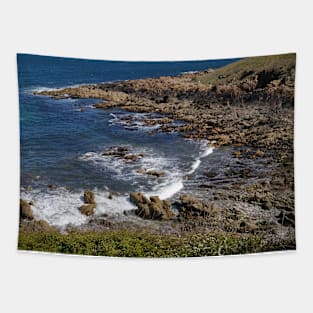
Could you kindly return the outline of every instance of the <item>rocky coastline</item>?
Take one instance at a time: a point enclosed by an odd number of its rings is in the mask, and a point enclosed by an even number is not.
[[[42,96],[49,96],[55,99],[74,98],[89,98],[100,99],[95,108],[102,109],[117,107],[130,112],[157,113],[163,116],[157,119],[147,117],[143,123],[148,126],[159,125],[157,131],[168,132],[177,132],[183,136],[195,140],[205,140],[218,151],[226,148],[229,161],[222,175],[217,175],[211,167],[203,171],[202,178],[197,187],[202,197],[182,193],[178,199],[172,201],[162,200],[155,196],[148,198],[139,192],[130,194],[130,199],[138,208],[132,212],[127,212],[128,220],[120,222],[109,216],[93,217],[93,211],[96,206],[92,192],[85,190],[84,203],[79,209],[81,213],[90,217],[88,224],[76,229],[69,228],[68,232],[94,232],[103,233],[111,230],[122,231],[129,230],[154,234],[163,234],[181,236],[192,234],[235,234],[240,237],[248,235],[254,235],[263,242],[264,250],[276,250],[295,249],[294,177],[293,158],[293,135],[295,54],[244,59],[219,69],[168,77],[153,78],[88,85],[38,92]],[[34,221],[31,211],[31,204],[21,200],[20,204],[21,220],[20,225],[21,233],[36,232],[57,232],[57,230],[41,221]],[[104,154],[122,159],[126,162],[135,162],[144,155],[130,153],[125,147],[114,147]],[[146,173],[143,170],[142,174],[159,176],[164,173]],[[254,164],[260,162],[262,170],[256,170]],[[127,125],[132,125],[133,121],[126,118]],[[179,119],[179,124],[172,123]]]

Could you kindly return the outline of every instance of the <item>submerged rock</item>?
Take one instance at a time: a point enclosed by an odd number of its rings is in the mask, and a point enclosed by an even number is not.
[[[34,219],[33,210],[32,212],[31,206],[28,202],[22,199],[20,199],[20,218],[27,219],[31,220]]]
[[[136,161],[137,160],[139,156],[135,154],[128,154],[130,155],[125,155],[124,159],[127,160]]]
[[[145,170],[141,168],[139,169],[138,170],[137,168],[136,173],[140,174],[144,174],[145,172]]]

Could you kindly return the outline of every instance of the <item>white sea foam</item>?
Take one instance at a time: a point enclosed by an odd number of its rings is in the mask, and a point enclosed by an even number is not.
[[[138,154],[142,153],[145,155],[143,157],[139,157],[136,162],[125,162],[125,160],[118,158],[114,156],[102,155],[103,152],[88,152],[79,157],[79,160],[83,161],[87,161],[97,167],[113,172],[116,177],[117,178],[124,181],[132,181],[137,178],[143,176],[137,172],[138,169],[149,170],[158,170],[167,172],[174,167],[175,161],[161,156],[153,153],[150,149],[133,149],[128,153],[133,154]],[[147,182],[150,178],[152,177],[147,177]]]
[[[191,166],[191,170],[186,174],[190,174],[189,175],[195,172],[196,170],[200,165],[201,164],[201,160],[200,159],[196,159],[192,164]]]
[[[181,190],[184,186],[183,185],[182,178],[178,178],[177,180],[169,182],[168,184],[161,184],[156,187],[158,188],[154,188],[155,190],[143,193],[148,197],[153,196],[159,196],[160,199],[163,200],[170,198],[175,194]]]
[[[83,203],[83,191],[79,192],[71,192],[63,188],[58,188],[57,190],[51,191],[41,191],[37,190],[27,191],[23,191],[21,195],[22,198],[29,201],[31,200],[35,203],[32,207],[35,219],[40,220],[46,220],[51,225],[63,228],[67,225],[71,224],[72,225],[78,226],[87,222],[88,221],[88,217],[80,213],[79,208]],[[116,196],[111,199],[108,198],[108,191],[102,191],[94,190],[95,194],[95,200],[97,204],[95,211],[94,216],[98,216],[102,214],[118,215],[122,215],[124,210],[131,210],[135,208],[133,204],[129,202],[127,196]]]
[[[70,193],[69,191],[58,189],[59,190],[52,191],[42,192],[38,190],[34,190],[26,192],[22,192],[22,198],[27,200],[31,200],[35,203],[32,207],[35,218],[39,220],[46,220],[49,224],[60,227],[63,227],[69,224],[78,225],[82,224],[86,222],[87,218],[86,216],[81,214],[78,209],[83,203],[80,198],[82,194],[76,193]]]
[[[115,119],[116,121],[117,117],[114,113],[110,113],[110,116],[114,117],[113,118],[114,121]],[[110,119],[110,121],[111,121],[111,120]]]
[[[209,146],[209,142],[206,140],[204,140],[200,142],[200,152],[199,157],[202,158],[206,157],[207,156],[213,152],[214,148],[215,147]]]
[[[135,162],[124,162],[124,160],[109,156],[103,156],[101,152],[90,151],[78,158],[83,161],[89,161],[94,165],[109,169],[114,173],[115,179],[134,182],[138,183],[137,190],[142,192],[147,196],[157,195],[162,200],[169,199],[177,193],[184,187],[183,180],[184,173],[176,166],[177,160],[164,157],[147,148],[143,149],[139,150],[134,149],[129,153],[144,153],[144,157]],[[69,224],[76,225],[80,225],[88,222],[89,218],[79,212],[79,208],[83,203],[83,191],[72,192],[64,188],[59,188],[56,190],[40,190],[22,191],[22,198],[34,201],[33,210],[35,218],[46,220],[50,224],[62,228]],[[94,192],[97,205],[94,216],[98,216],[104,214],[123,216],[123,210],[131,210],[136,208],[129,200],[129,194],[114,196],[112,200],[108,198],[109,190],[99,190],[95,189]],[[202,142],[198,156],[193,160],[189,174],[193,173],[198,169],[201,164],[201,160],[213,152],[213,148],[208,146],[207,142]],[[147,170],[161,170],[167,172],[164,177],[155,177],[146,175],[138,174],[136,170],[140,168]]]
[[[202,158],[206,157],[213,152],[214,148],[209,146],[210,147],[207,147],[204,151],[200,153],[200,158]]]
[[[186,72],[181,72],[181,74],[192,74],[200,72],[198,71],[184,71]]]
[[[192,163],[190,171],[187,174],[189,175],[194,173],[199,167],[201,163],[201,159],[202,159],[206,157],[212,153],[214,149],[213,147],[209,146],[208,145],[207,141],[204,141],[201,143],[199,157],[195,159],[196,160]]]
[[[36,92],[49,91],[55,90],[56,88],[41,87],[40,86],[36,87],[29,87],[21,90],[26,94],[32,94]]]

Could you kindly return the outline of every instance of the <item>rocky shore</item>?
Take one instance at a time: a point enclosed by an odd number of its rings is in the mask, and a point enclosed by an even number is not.
[[[139,208],[130,214],[129,221],[120,223],[109,217],[92,218],[92,212],[96,205],[92,199],[85,199],[85,203],[80,209],[82,214],[91,216],[88,224],[78,231],[108,231],[112,229],[133,229],[137,227],[150,233],[164,233],[180,235],[194,233],[253,234],[276,249],[295,249],[295,241],[293,142],[294,89],[295,73],[295,54],[243,59],[220,69],[168,77],[164,77],[105,83],[38,92],[38,94],[58,99],[69,98],[94,98],[99,100],[95,107],[101,109],[116,107],[132,112],[158,113],[164,116],[156,120],[148,117],[144,121],[145,125],[159,125],[158,131],[171,132],[175,131],[187,138],[198,140],[206,140],[219,151],[227,151],[227,164],[218,172],[212,168],[205,169],[196,187],[200,197],[182,193],[176,201],[162,201],[157,196],[148,198],[139,193],[131,193],[130,200]],[[135,162],[141,155],[132,154],[124,147],[115,147],[103,153],[121,159],[127,162]],[[22,227],[30,223],[31,214],[26,204],[21,202]],[[145,173],[149,175],[162,175],[159,173]],[[134,122],[129,118],[128,125]],[[179,124],[172,123],[179,119]],[[135,222],[143,219],[143,223]]]

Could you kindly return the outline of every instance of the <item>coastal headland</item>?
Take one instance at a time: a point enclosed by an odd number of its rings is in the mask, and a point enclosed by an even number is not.
[[[138,209],[125,213],[129,218],[124,221],[118,221],[108,216],[94,217],[93,212],[96,205],[91,191],[85,190],[84,203],[78,210],[89,217],[88,224],[78,227],[69,227],[64,234],[44,221],[35,220],[31,211],[31,203],[21,200],[20,207],[21,211],[19,249],[81,254],[120,256],[149,256],[153,257],[192,256],[250,253],[266,251],[295,249],[294,171],[293,152],[295,61],[295,53],[270,56],[245,58],[218,69],[172,76],[92,84],[37,92],[38,95],[51,97],[55,99],[78,98],[100,99],[93,107],[102,110],[117,107],[130,112],[147,113],[158,113],[161,117],[157,119],[145,118],[144,125],[160,125],[157,131],[178,133],[183,137],[194,140],[205,140],[214,150],[213,154],[224,148],[231,162],[227,163],[222,175],[218,176],[213,166],[205,170],[197,187],[202,196],[198,197],[191,194],[181,194],[178,200],[162,199],[156,196],[147,197],[139,192],[130,193],[130,200]],[[129,154],[126,147],[117,147],[106,153],[123,159],[128,162],[135,162],[141,155]],[[149,172],[145,175],[162,176],[162,172]],[[131,126],[134,122],[130,116],[125,122]],[[180,124],[173,124],[173,120],[180,120]]]

